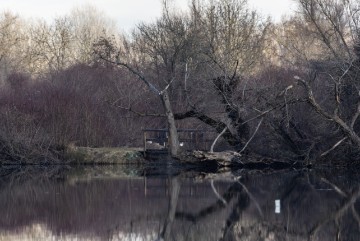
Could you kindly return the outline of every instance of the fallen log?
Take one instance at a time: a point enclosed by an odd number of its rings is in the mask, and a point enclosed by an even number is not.
[[[241,156],[242,155],[238,153],[233,151],[219,152],[210,152],[198,151],[194,151],[190,154],[195,158],[195,161],[200,162],[208,161],[209,162],[213,161],[217,162],[220,166],[228,166],[236,164],[242,164],[241,159],[240,161]],[[189,159],[194,162],[194,159]]]
[[[267,168],[278,169],[291,168],[289,167],[297,168],[304,167],[304,163],[293,161],[287,161],[261,157],[257,156],[253,156],[243,155],[239,153],[234,151],[214,152],[197,151],[193,151],[183,154],[180,158],[180,162],[189,164],[200,165],[216,165],[220,167],[237,167],[244,168],[263,169]]]

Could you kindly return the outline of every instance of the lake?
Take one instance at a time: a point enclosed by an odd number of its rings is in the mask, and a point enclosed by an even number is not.
[[[120,166],[44,167],[1,167],[0,198],[0,240],[163,240],[267,240],[360,240],[360,175],[354,170],[281,170],[275,171],[225,170],[221,173],[211,173],[174,170],[170,167],[159,172],[155,167]]]

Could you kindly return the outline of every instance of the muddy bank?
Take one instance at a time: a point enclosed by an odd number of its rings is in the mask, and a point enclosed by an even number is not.
[[[71,163],[78,164],[126,164],[153,164],[159,166],[167,164],[174,166],[200,168],[202,167],[215,170],[221,168],[238,168],[261,169],[272,168],[277,169],[309,167],[309,163],[304,163],[293,161],[278,160],[267,158],[245,156],[233,151],[218,152],[210,153],[211,152],[198,151],[184,152],[176,159],[169,157],[166,152],[156,153],[152,153],[150,159],[148,154],[144,158],[144,151],[140,148],[124,148],[120,147],[116,148],[101,148],[79,147],[72,147],[67,149],[65,156]]]
[[[69,147],[65,152],[65,159],[69,160],[70,164],[138,164],[146,162],[144,158],[142,148],[115,148],[105,147],[101,148],[81,147]]]

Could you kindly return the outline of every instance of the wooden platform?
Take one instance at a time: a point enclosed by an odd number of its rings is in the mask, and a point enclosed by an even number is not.
[[[168,149],[162,149],[158,150],[154,149],[146,149],[148,150],[144,150],[144,157],[147,159],[151,160],[155,160],[164,159],[168,157],[169,155]]]
[[[216,133],[212,131],[199,129],[178,129],[179,140],[180,144],[180,148],[187,151],[196,150],[208,151],[210,148],[212,142],[216,136]],[[168,154],[168,129],[143,129],[143,136],[144,150],[145,156],[150,155],[164,155]]]

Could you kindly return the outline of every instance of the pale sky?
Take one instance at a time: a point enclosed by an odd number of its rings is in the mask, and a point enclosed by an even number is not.
[[[80,7],[87,4],[94,6],[101,11],[105,12],[107,16],[116,21],[117,24],[120,29],[128,31],[134,27],[138,23],[142,21],[149,22],[160,16],[161,10],[161,0],[0,0],[0,12],[9,10],[14,13],[26,18],[41,18],[50,21],[55,17],[64,15],[70,12],[74,7]],[[274,20],[280,20],[282,14],[287,14],[296,8],[292,0],[248,0],[249,5],[257,9],[264,14],[270,14]],[[177,8],[185,10],[188,5],[189,0],[173,0]]]

